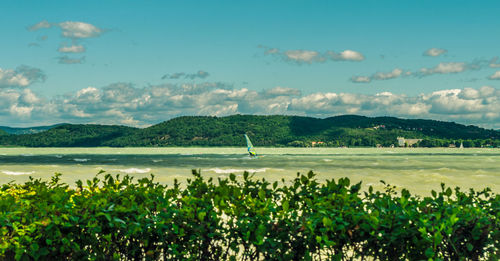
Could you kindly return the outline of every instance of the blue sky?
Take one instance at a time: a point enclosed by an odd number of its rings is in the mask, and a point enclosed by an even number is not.
[[[147,126],[181,115],[283,114],[325,117],[342,114],[353,114],[446,120],[500,129],[500,59],[499,2],[493,1],[300,1],[1,1],[0,31],[3,37],[0,46],[0,125],[27,126],[64,122],[116,124]]]

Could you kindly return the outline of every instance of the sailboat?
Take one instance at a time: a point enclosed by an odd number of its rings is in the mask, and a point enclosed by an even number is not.
[[[250,156],[253,157],[257,156],[256,151],[255,151],[251,142],[248,136],[246,135],[248,134],[244,134],[246,141],[247,146],[247,150]]]

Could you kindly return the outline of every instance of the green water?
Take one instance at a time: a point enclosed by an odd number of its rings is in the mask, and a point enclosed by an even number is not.
[[[48,179],[56,172],[62,173],[63,181],[73,184],[75,180],[91,178],[100,170],[118,174],[127,174],[139,177],[145,177],[153,173],[159,182],[171,184],[175,178],[183,182],[189,177],[192,168],[200,169],[205,177],[225,177],[232,173],[241,175],[244,170],[255,173],[255,177],[264,177],[270,181],[295,178],[296,173],[312,170],[317,173],[320,180],[344,177],[348,177],[354,182],[363,181],[363,185],[372,185],[376,188],[382,188],[381,179],[398,187],[405,187],[418,194],[427,195],[431,189],[439,189],[441,181],[453,187],[481,189],[488,186],[496,193],[500,193],[500,149],[463,149],[441,148],[434,149],[372,148],[257,148],[257,152],[263,156],[256,158],[246,156],[246,148],[35,148],[0,148],[0,183],[26,181],[29,176]]]

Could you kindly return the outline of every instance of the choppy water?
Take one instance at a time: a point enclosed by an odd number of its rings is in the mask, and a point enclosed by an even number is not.
[[[245,148],[36,148],[0,148],[0,184],[12,181],[21,182],[27,180],[29,176],[48,179],[56,172],[62,173],[63,181],[73,184],[75,180],[91,178],[101,169],[111,173],[127,174],[139,177],[149,176],[152,172],[158,181],[169,184],[175,179],[182,181],[190,177],[191,169],[200,169],[205,177],[225,177],[231,173],[240,174],[245,170],[255,173],[255,177],[264,177],[269,180],[293,179],[298,171],[304,173],[312,169],[320,180],[344,177],[349,177],[353,182],[363,181],[363,185],[372,185],[377,188],[382,188],[381,179],[393,185],[407,188],[418,194],[427,195],[431,189],[439,189],[441,181],[452,187],[472,188],[479,189],[489,186],[495,193],[500,193],[500,149],[408,149],[398,148],[394,149],[382,148],[345,149],[335,148],[259,148],[258,152],[263,156],[256,158],[247,157]]]

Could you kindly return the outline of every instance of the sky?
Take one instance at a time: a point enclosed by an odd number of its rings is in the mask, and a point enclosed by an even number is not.
[[[442,120],[500,130],[500,5],[499,1],[295,1],[216,1],[127,1],[34,1],[0,1],[0,125],[20,127],[68,123],[114,124],[145,127],[179,116],[188,115],[223,116],[237,114],[272,115],[297,115],[323,118],[338,115],[349,114]]]

